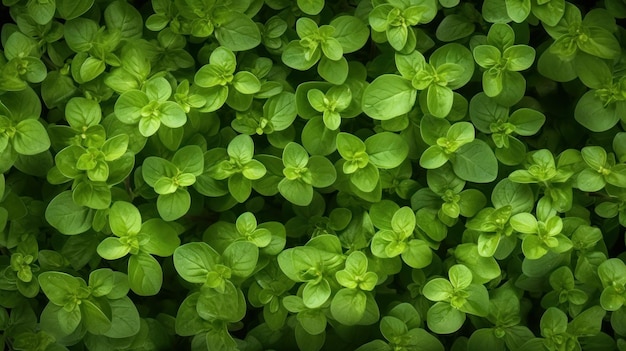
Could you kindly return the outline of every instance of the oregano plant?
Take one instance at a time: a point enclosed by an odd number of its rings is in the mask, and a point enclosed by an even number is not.
[[[80,350],[335,351],[477,351],[626,351],[626,137],[625,0],[513,0],[1,0],[0,5],[0,345],[3,350],[46,351]]]

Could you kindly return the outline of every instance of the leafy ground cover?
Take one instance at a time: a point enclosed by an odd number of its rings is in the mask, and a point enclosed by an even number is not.
[[[0,343],[6,350],[242,350],[470,351],[475,350],[545,351],[626,350],[626,246],[626,32],[619,21],[626,18],[626,1],[502,0],[240,0],[3,0],[0,63]]]

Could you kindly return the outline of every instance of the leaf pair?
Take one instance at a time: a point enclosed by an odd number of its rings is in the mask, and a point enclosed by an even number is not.
[[[265,175],[267,171],[265,165],[254,158],[254,142],[250,136],[243,134],[237,136],[230,141],[226,150],[222,149],[213,149],[206,155],[213,159],[218,159],[211,165],[206,165],[209,167],[206,173],[209,177],[218,180],[228,180],[228,190],[233,198],[240,203],[248,199],[251,193],[252,187],[252,181],[260,179]]]
[[[115,260],[123,257],[130,253],[131,255],[128,262],[128,281],[133,292],[143,296],[155,295],[160,291],[163,279],[161,265],[152,255],[164,257],[171,256],[180,243],[176,230],[160,219],[150,219],[142,223],[141,215],[138,209],[129,202],[117,201],[111,207],[109,211],[109,223],[111,230],[115,236],[106,238],[97,246],[97,251],[100,256],[108,260]]]
[[[131,125],[137,125],[141,134],[146,137],[151,136],[157,132],[162,124],[170,128],[178,128],[183,126],[187,122],[187,117],[184,110],[174,101],[168,101],[172,93],[172,88],[169,82],[163,77],[158,77],[150,80],[146,83],[143,90],[132,89],[120,95],[115,104],[115,115],[121,122]]]
[[[308,152],[299,144],[291,142],[283,149],[282,160],[284,166],[283,171],[284,178],[278,184],[278,190],[287,200],[296,205],[301,206],[307,206],[313,199],[314,187],[319,188],[323,188],[331,186],[335,181],[337,176],[336,171],[332,164],[327,158],[317,155],[309,156]]]
[[[192,185],[196,182],[196,177],[201,175],[204,169],[204,159],[202,149],[196,145],[189,145],[179,149],[173,156],[170,161],[155,156],[151,156],[145,159],[141,169],[143,178],[148,185],[152,187],[159,196],[157,200],[157,207],[160,217],[167,221],[173,221],[185,215],[191,206],[191,196],[186,188]]]
[[[348,62],[342,55],[356,51],[364,45],[368,38],[369,33],[364,23],[356,17],[347,15],[335,18],[327,25],[318,26],[311,18],[299,18],[296,23],[296,31],[300,39],[289,42],[282,53],[281,58],[285,65],[298,70],[304,71],[309,69],[319,62],[317,69],[318,73],[328,82],[338,85],[343,84],[349,74]]]
[[[473,56],[478,65],[484,69],[482,83],[484,92],[487,96],[496,98],[499,102],[505,105],[510,106],[516,103],[524,96],[526,88],[526,84],[523,76],[518,72],[530,68],[535,58],[535,51],[531,46],[519,44],[514,45],[515,34],[512,28],[506,24],[497,23],[492,25],[488,33],[486,43],[473,47]]]
[[[211,54],[209,58],[209,63],[201,67],[196,73],[194,77],[194,81],[197,86],[203,88],[201,91],[202,95],[211,97],[211,99],[206,99],[206,104],[200,109],[205,112],[209,112],[217,110],[225,103],[234,109],[240,111],[245,111],[250,107],[254,94],[260,91],[261,85],[259,78],[249,71],[241,70],[235,73],[237,65],[236,56],[231,50],[225,47],[218,47]]]
[[[432,259],[432,251],[426,241],[414,237],[414,231],[416,227],[416,217],[414,212],[408,207],[404,207],[391,211],[378,207],[371,209],[373,218],[379,218],[374,223],[380,230],[374,234],[371,243],[372,255],[382,258],[392,258],[401,255],[403,261],[411,267],[416,268],[423,268],[429,265]]]
[[[491,138],[496,147],[495,154],[499,161],[506,165],[515,165],[521,163],[524,159],[526,155],[526,147],[522,141],[514,135],[527,136],[532,136],[539,132],[546,119],[544,114],[533,109],[527,108],[519,108],[509,115],[509,109],[504,106],[497,103],[497,99],[490,98],[487,94],[479,93],[471,99],[469,107],[469,114],[472,122],[476,129],[486,134],[491,134]]]
[[[44,127],[38,120],[41,112],[41,104],[38,98],[32,89],[29,88],[19,92],[10,92],[2,95],[0,102],[0,153],[5,153],[9,155],[15,160],[18,154],[25,155],[33,155],[41,153],[47,150],[50,146],[50,139]]]
[[[342,158],[337,164],[348,177],[351,184],[361,191],[366,192],[372,192],[379,184],[380,178],[379,169],[391,169],[399,166],[406,157],[408,153],[408,145],[399,135],[388,132],[377,133],[364,141],[351,134],[342,132],[337,135],[336,139],[337,149]]]
[[[473,275],[469,268],[461,264],[453,265],[449,270],[449,280],[442,278],[435,278],[427,282],[423,289],[423,293],[429,300],[437,302],[429,308],[426,320],[429,328],[435,332],[441,334],[447,334],[452,333],[460,329],[466,318],[466,313],[484,317],[488,314],[489,294],[484,285],[480,285],[472,282]]]
[[[394,50],[402,52],[412,51],[415,48],[417,39],[412,27],[421,23],[423,24],[431,22],[435,17],[437,13],[437,3],[433,0],[422,0],[418,1],[397,2],[377,4],[369,14],[368,19],[370,25],[374,31],[384,33],[386,40]]]
[[[430,145],[422,154],[420,158],[420,166],[427,169],[436,169],[450,161],[454,172],[457,176],[464,180],[480,183],[492,182],[496,178],[498,171],[498,163],[493,152],[485,142],[475,138],[475,131],[473,125],[468,122],[457,122],[451,125],[446,120],[430,117],[424,117],[420,123],[421,135],[425,142]]]
[[[561,218],[557,216],[552,216],[539,220],[529,213],[519,213],[510,218],[510,223],[513,229],[518,232],[523,234],[522,245],[522,250],[526,258],[533,260],[539,259],[550,251],[557,253],[564,253],[572,248],[572,241],[562,233],[563,224]]]
[[[278,255],[278,262],[281,269],[291,280],[305,283],[302,292],[301,298],[305,308],[314,309],[318,308],[327,302],[330,298],[332,293],[331,284],[334,280],[334,274],[343,263],[344,259],[340,242],[336,236],[327,234],[318,236],[312,239],[304,246],[299,246],[284,250]]]
[[[60,339],[77,332],[81,337],[86,333],[97,335],[103,335],[110,338],[127,338],[137,334],[140,328],[140,321],[139,314],[134,304],[126,295],[128,291],[125,274],[105,269],[99,269],[90,273],[88,286],[83,279],[64,273],[51,271],[42,273],[39,278],[42,289],[50,301],[41,313],[41,328],[55,337]]]
[[[375,272],[368,271],[368,261],[366,255],[360,251],[355,251],[348,256],[345,262],[345,269],[335,272],[335,277],[338,283],[344,287],[338,291],[332,299],[330,307],[331,312],[334,318],[341,323],[347,325],[354,325],[359,323],[363,318],[369,303],[375,305],[376,303],[371,294],[366,292],[373,290],[378,281],[378,277]]]
[[[195,309],[194,314],[198,314],[203,320],[210,321],[238,322],[243,318],[246,312],[246,301],[240,288],[235,285],[234,280],[243,280],[251,275],[257,265],[259,249],[250,241],[236,241],[226,247],[221,254],[204,242],[196,242],[185,244],[177,248],[174,253],[174,265],[179,275],[188,282],[202,285],[198,295],[191,294],[187,299],[197,298],[196,306],[189,313]],[[177,323],[185,319],[177,317]],[[181,306],[179,314],[186,309]]]
[[[413,108],[417,94],[416,90],[420,90],[420,105],[424,113],[440,118],[444,118],[450,114],[455,100],[453,90],[464,86],[470,79],[474,70],[474,62],[471,52],[465,47],[459,44],[446,44],[433,52],[427,61],[419,51],[414,51],[407,55],[395,54],[396,65],[401,76],[386,74],[379,76],[365,89],[362,102],[364,112],[374,119],[387,120],[405,114]]]

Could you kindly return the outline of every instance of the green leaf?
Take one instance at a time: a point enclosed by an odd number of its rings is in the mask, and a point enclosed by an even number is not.
[[[317,308],[324,304],[330,297],[332,291],[327,279],[323,279],[318,282],[309,282],[305,284],[302,293],[302,298],[305,306],[311,309]]]
[[[306,206],[310,204],[313,198],[313,187],[309,184],[304,183],[302,180],[290,180],[285,178],[281,180],[278,184],[278,189],[282,196],[290,202],[296,205],[301,206]]]
[[[238,322],[244,317],[246,310],[246,301],[241,290],[237,288],[229,281],[227,280],[223,294],[214,289],[206,289],[202,291],[196,308],[200,317],[206,320],[217,320],[229,322]]]
[[[107,140],[103,145],[101,150],[104,154],[105,161],[113,161],[118,159],[124,155],[128,151],[129,136],[125,134],[121,134],[113,137]]]
[[[475,31],[475,25],[465,16],[454,14],[449,14],[439,24],[435,33],[438,40],[445,42],[452,42],[469,36]],[[457,2],[459,0],[453,0]],[[456,6],[454,5],[449,7]]]
[[[374,119],[383,120],[388,120],[406,113],[412,109],[416,99],[417,93],[410,81],[399,76],[395,75],[381,75],[374,80],[364,91],[362,99],[362,104],[363,112]]]
[[[626,277],[623,275],[626,270],[626,265],[622,260],[615,258],[611,258],[601,263],[598,267],[598,275],[602,282],[604,286],[608,286],[614,284],[622,285],[626,284]]]
[[[465,265],[472,271],[473,277],[473,283],[478,284],[483,284],[494,279],[501,274],[501,269],[495,258],[491,257],[483,257],[478,254],[478,248],[476,244],[470,243],[465,243],[456,246],[455,255],[457,262]]]
[[[380,325],[380,329],[383,336],[388,340],[393,340],[399,337],[406,335],[408,329],[407,325],[403,321],[396,317],[392,316],[386,316],[381,319]]]
[[[577,336],[593,336],[598,334],[601,330],[603,319],[607,313],[601,307],[596,305],[589,308],[577,315],[568,325],[567,330],[570,333]]]
[[[529,259],[534,260],[538,259],[544,256],[548,251],[543,242],[538,236],[534,235],[529,235],[524,238],[522,242],[522,250],[525,257]]]
[[[103,334],[107,337],[112,338],[125,338],[133,336],[140,332],[140,317],[135,305],[130,298],[125,296],[121,298],[113,300],[109,300],[112,318],[111,319],[111,327]]]
[[[285,249],[279,254],[277,260],[282,272],[290,279],[296,281],[304,281],[309,277],[304,276],[303,272],[306,272],[309,268],[314,266],[321,261],[320,252],[315,248],[308,246]]]
[[[366,192],[372,192],[376,187],[379,183],[380,177],[378,169],[372,163],[368,163],[365,167],[357,169],[354,173],[350,174],[350,180],[353,185],[361,191]]]
[[[507,24],[501,23],[501,21],[488,21],[494,23],[490,28],[487,37],[487,42],[501,50],[503,50],[513,45],[515,40],[515,32],[511,26]],[[489,7],[486,3],[484,7]],[[488,0],[487,3],[491,3]]]
[[[291,142],[284,148],[282,156],[284,167],[305,168],[307,165],[309,160],[309,156],[305,149],[300,145],[294,142]]]
[[[510,219],[510,223],[513,228],[517,231],[521,233],[529,234],[538,233],[538,222],[536,218],[532,214],[528,213],[520,213],[515,215]]]
[[[152,218],[143,223],[141,227],[141,233],[149,236],[149,240],[141,245],[142,249],[151,254],[163,257],[171,256],[180,244],[180,240],[175,229],[170,225],[157,218]]]
[[[141,15],[137,9],[126,2],[120,1],[116,1],[109,5],[104,12],[104,18],[107,28],[114,30],[119,32],[123,39],[139,38],[143,32],[143,23]]]
[[[110,306],[105,302],[106,306],[101,306],[94,301],[90,300],[84,300],[81,304],[81,308],[82,320],[88,332],[93,334],[98,335],[102,334],[108,331],[111,327],[111,319],[103,310],[105,307],[107,311]]]
[[[596,171],[592,169],[586,168],[579,173],[576,178],[576,184],[579,189],[586,192],[596,192],[601,190],[606,184],[604,177]]]
[[[320,61],[317,69],[320,76],[330,83],[338,85],[343,84],[348,76],[349,70],[349,66],[347,60],[342,56],[337,60],[332,60],[323,55]]]
[[[563,15],[565,10],[565,0],[551,0],[541,3],[533,4],[532,9],[532,13],[540,20],[546,24],[550,26],[556,26]]]
[[[577,121],[586,128],[594,132],[602,132],[608,130],[617,124],[620,119],[620,112],[623,108],[618,109],[619,103],[612,103],[605,105],[596,95],[595,91],[591,90],[584,94],[580,99],[576,105],[574,116]]]
[[[450,112],[452,108],[453,100],[453,92],[449,87],[436,84],[431,84],[427,90],[427,106],[428,110],[433,116],[441,118],[445,118]]]
[[[144,84],[143,90],[150,101],[154,101],[163,102],[167,101],[170,97],[172,92],[172,88],[169,82],[165,78],[161,77],[157,77],[149,80]]]
[[[300,10],[306,14],[311,15],[315,15],[319,14],[322,10],[324,6],[324,0],[297,0],[297,5]]]
[[[247,163],[251,161],[254,155],[254,144],[252,139],[249,135],[241,134],[232,139],[229,144],[227,150],[228,155],[232,158],[243,164]]]
[[[65,108],[65,115],[68,122],[72,128],[79,130],[83,127],[88,127],[99,124],[102,118],[101,111],[99,104],[95,101],[80,97],[76,97],[69,100]]]
[[[254,22],[244,14],[235,11],[225,10],[221,10],[214,14],[214,20],[217,25],[215,29],[215,36],[219,43],[231,50],[236,51],[241,51],[250,50],[260,44],[261,40],[261,36],[258,28]]]
[[[458,290],[465,289],[471,285],[472,279],[472,274],[470,270],[465,266],[461,264],[458,264],[451,267],[448,272],[450,281],[454,289]]]
[[[50,146],[50,140],[46,131],[42,124],[38,121],[34,119],[26,119],[19,122],[15,127],[15,134],[13,140],[13,148],[19,153],[25,155],[34,155],[46,151]]]
[[[482,285],[476,284],[470,284],[466,289],[468,296],[465,302],[460,310],[466,313],[484,317],[488,315],[489,311],[489,293],[486,287]]]
[[[170,194],[160,195],[157,200],[157,207],[160,217],[166,221],[173,221],[185,215],[188,211],[191,205],[191,198],[189,192],[179,187],[175,192]]]
[[[138,90],[131,90],[124,93],[117,99],[114,107],[115,115],[122,123],[129,124],[137,124],[141,117],[142,108],[150,103],[150,102],[146,94]]]
[[[444,165],[449,159],[449,157],[442,148],[437,145],[433,145],[426,149],[422,154],[419,161],[420,166],[426,169],[436,169]]]
[[[212,271],[214,266],[218,261],[220,256],[216,251],[207,244],[203,242],[194,242],[185,244],[177,248],[173,255],[174,265],[179,275],[188,282],[195,283],[205,283],[207,280],[207,274]]]
[[[310,182],[313,187],[322,188],[331,186],[335,181],[337,177],[335,168],[330,161],[326,158],[322,156],[315,155],[310,157],[308,164],[308,168],[310,169],[311,177],[311,182]]]
[[[364,46],[369,38],[369,30],[362,20],[354,16],[347,16],[345,15],[334,18],[329,25],[335,29],[333,36],[342,46],[344,54],[355,52]],[[322,0],[315,0],[320,1]]]
[[[534,207],[534,195],[532,190],[528,184],[515,183],[506,178],[497,183],[491,194],[491,200],[496,208],[501,208],[510,205],[512,208],[512,213],[515,214],[521,212],[528,212]]]
[[[365,152],[367,147],[363,141],[359,138],[351,134],[347,133],[338,133],[336,139],[337,150],[342,157],[347,160],[352,160],[356,156],[360,154]]]
[[[494,46],[490,45],[479,45],[474,48],[473,53],[474,58],[479,65],[484,68],[490,68],[496,65],[501,59],[502,54],[498,48]]]
[[[399,135],[387,132],[384,132],[373,135],[364,141],[370,162],[380,169],[388,169],[397,167],[406,159],[409,149],[407,144]]]
[[[429,265],[432,261],[432,251],[428,244],[424,241],[419,239],[414,239],[409,241],[407,246],[405,250],[401,253],[402,260],[409,266],[413,268],[423,268]]]
[[[514,45],[507,48],[503,53],[503,57],[507,59],[506,68],[510,71],[520,71],[528,69],[534,61],[535,57],[535,51],[532,47],[525,45]]]
[[[93,80],[103,73],[106,68],[106,63],[102,60],[94,57],[88,56],[80,65],[78,71],[79,76],[75,76],[75,80],[83,81],[84,82],[88,82]]]
[[[451,160],[454,171],[461,179],[478,183],[487,183],[495,180],[498,173],[498,163],[493,152],[486,143],[477,139],[469,143],[462,146],[455,154],[455,158]]]
[[[147,184],[153,187],[159,179],[165,177],[172,178],[177,174],[178,170],[176,166],[170,162],[164,159],[158,157],[150,156],[145,159],[141,168],[143,178]]]
[[[105,259],[110,260],[115,260],[123,257],[127,255],[130,251],[131,247],[123,243],[117,238],[111,237],[107,237],[98,245],[97,249],[98,255]]]
[[[492,328],[482,328],[484,329],[479,329],[473,332],[468,341],[468,348],[479,350],[487,350],[504,349],[506,348],[504,340],[498,338]]]
[[[575,66],[576,72],[580,80],[588,87],[594,89],[599,89],[611,85],[613,79],[613,75],[611,69],[605,61],[597,57],[589,55],[579,55],[575,61]]]
[[[591,26],[586,28],[588,32],[588,40],[584,41],[578,42],[578,47],[582,51],[604,59],[613,59],[619,56],[621,50],[618,42],[612,33],[603,28],[594,26]]]
[[[253,74],[249,72],[245,71],[241,71],[236,73],[233,79],[232,83],[234,88],[241,93],[248,95],[257,93],[261,88],[261,84],[257,77]]]
[[[403,237],[407,237],[412,234],[416,224],[416,220],[415,215],[411,208],[405,206],[397,210],[392,217],[390,222],[391,228],[394,232],[402,234]]]
[[[445,301],[451,297],[454,291],[453,287],[449,281],[443,278],[434,278],[426,283],[423,288],[422,292],[426,298],[432,301]]]
[[[297,115],[295,96],[293,93],[283,92],[269,98],[263,106],[263,115],[270,119],[275,131],[279,131],[287,129],[294,121]]]
[[[128,264],[128,277],[131,290],[141,296],[150,296],[155,295],[160,291],[163,280],[163,276],[161,266],[152,256],[144,253],[130,256]]]
[[[51,200],[46,209],[45,216],[47,222],[49,223],[60,232],[67,235],[74,235],[82,233],[90,229],[92,223],[94,211],[86,207],[76,205],[73,200],[71,191],[66,191],[61,193]]]
[[[567,324],[568,320],[567,315],[562,311],[555,307],[549,307],[544,313],[541,318],[540,325],[540,329],[543,335],[549,333],[553,335],[556,334],[560,334],[565,332],[567,328]]]
[[[182,107],[176,103],[172,101],[166,101],[159,105],[159,114],[160,122],[166,126],[172,128],[177,128],[182,127],[186,123],[187,119],[186,115]],[[155,133],[151,131],[147,131],[141,134],[145,136],[149,136]],[[139,127],[141,132],[142,121],[146,120],[145,118],[141,118]],[[151,123],[156,123],[153,117]],[[158,130],[158,125],[156,127]]]
[[[457,89],[465,85],[471,78],[474,72],[474,68],[475,66],[472,54],[466,47],[457,43],[450,43],[442,46],[435,50],[431,55],[429,61],[436,68],[438,73],[441,68],[446,67],[444,70],[453,69],[454,75],[448,75],[447,79],[447,87],[450,89]]]
[[[42,328],[48,332],[55,334],[60,338],[72,334],[79,326],[82,320],[82,317],[80,308],[76,307],[68,311],[62,307],[49,304],[42,310],[41,319]]]
[[[438,334],[449,334],[459,330],[465,321],[466,317],[464,313],[454,308],[449,304],[445,302],[437,302],[428,309],[426,320],[429,329]]]
[[[520,135],[525,136],[530,136],[536,134],[540,129],[545,122],[545,118],[544,114],[538,111],[526,108],[521,108],[512,113],[509,119],[509,123],[515,124],[515,132]]]
[[[94,0],[81,0],[77,1],[71,0],[56,0],[56,10],[61,18],[68,20],[72,19],[77,18],[89,10],[94,4]]]
[[[178,168],[179,172],[184,173],[190,173],[196,176],[202,174],[204,167],[204,157],[202,149],[196,145],[188,145],[177,150],[172,159],[172,163]]]
[[[249,179],[244,177],[242,173],[238,173],[231,176],[228,180],[228,189],[231,195],[236,201],[241,203],[247,200],[251,193],[252,185]]]
[[[354,325],[358,323],[365,313],[367,297],[365,293],[359,290],[343,288],[339,290],[332,299],[330,310],[334,319],[345,325]]]
[[[224,251],[222,255],[225,264],[231,268],[231,273],[242,278],[246,278],[252,274],[256,266],[259,255],[259,249],[253,243],[246,241],[238,241],[229,245]]]
[[[281,58],[284,64],[290,67],[301,71],[305,71],[311,68],[318,62],[322,55],[321,51],[318,47],[311,55],[309,52],[309,48],[303,47],[300,43],[296,41],[291,41],[285,48],[282,54]]]
[[[56,272],[53,271],[49,272],[44,272],[39,275],[38,279],[42,290],[50,302],[58,306],[64,306],[66,303],[69,297],[73,296],[81,286],[80,281],[76,278],[66,273]]]
[[[561,59],[558,54],[550,52],[552,50],[546,50],[539,58],[537,67],[539,73],[546,77],[559,82],[566,82],[575,79],[577,75],[574,66],[574,61]]]
[[[506,8],[508,16],[515,22],[519,23],[523,22],[527,18],[531,11],[531,0],[506,0]]]
[[[122,201],[116,201],[111,207],[109,211],[109,222],[112,232],[119,237],[136,234],[141,230],[141,215],[138,209],[130,203]]]

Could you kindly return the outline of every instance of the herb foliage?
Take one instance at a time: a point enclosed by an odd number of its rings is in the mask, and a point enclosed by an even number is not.
[[[6,350],[262,350],[453,351],[492,350],[529,351],[626,350],[626,272],[624,238],[626,223],[626,63],[626,1],[504,0],[151,0],[2,0],[0,42],[0,343]]]

